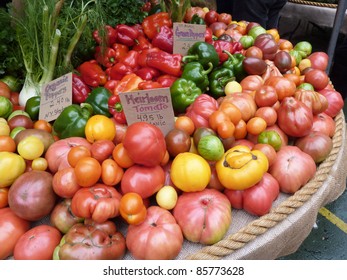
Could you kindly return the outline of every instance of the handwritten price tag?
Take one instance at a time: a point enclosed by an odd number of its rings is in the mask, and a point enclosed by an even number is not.
[[[165,136],[174,126],[175,118],[171,100],[170,88],[160,88],[162,89],[145,90],[128,92],[120,93],[120,98],[127,121],[128,125],[129,125],[135,122],[145,122],[150,123],[159,127]]]
[[[60,114],[64,108],[72,104],[72,72],[62,76],[44,85],[42,89],[40,104],[39,119],[43,119],[49,122],[55,120]]]
[[[173,22],[174,41],[174,45],[173,52],[176,53],[184,55],[188,54],[187,53],[189,48],[196,42],[205,41],[205,39],[206,25],[205,25],[182,23],[175,22],[174,24]]]

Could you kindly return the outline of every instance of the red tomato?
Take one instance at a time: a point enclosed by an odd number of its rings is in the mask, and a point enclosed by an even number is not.
[[[226,102],[230,102],[234,105],[241,111],[242,119],[246,122],[253,117],[254,117],[257,107],[257,106],[251,94],[241,92],[239,93],[234,93],[223,98],[222,103]]]
[[[138,193],[143,199],[151,196],[159,190],[163,186],[165,179],[165,173],[162,167],[159,165],[152,167],[148,167],[135,164],[127,169],[124,173],[123,177],[121,181],[121,187],[122,193],[126,193],[133,192]]]
[[[19,260],[49,260],[53,259],[53,252],[55,248],[60,242],[62,236],[59,230],[54,227],[47,225],[39,225],[32,228],[20,237],[15,246],[14,251],[14,259]]]
[[[294,97],[286,97],[281,103],[280,107],[278,110],[278,124],[281,129],[289,136],[297,137],[301,137],[307,135],[310,131],[312,127],[313,123],[313,116],[312,111],[310,108],[300,101],[295,99]]]
[[[162,132],[158,127],[149,123],[143,122],[136,122],[128,126],[128,127],[123,140],[123,144],[129,155],[129,156],[135,163],[150,167],[160,164],[165,155],[166,151],[166,146],[164,134]]]
[[[330,137],[333,137],[334,133],[335,135],[336,124],[333,118],[328,115],[324,113],[319,113],[321,114],[315,115],[313,117],[313,125],[311,131],[318,131],[324,133]]]
[[[10,99],[11,95],[11,90],[9,86],[4,82],[2,81],[0,81],[0,96],[3,96],[9,99]]]
[[[313,69],[305,73],[305,80],[303,80],[307,83],[310,83],[314,88],[317,91],[324,89],[328,84],[329,82],[329,78],[326,72],[322,70],[318,69]]]
[[[217,21],[218,19],[218,13],[214,10],[209,10],[205,15],[205,22],[207,25],[208,26],[213,23]]]
[[[0,209],[0,244],[1,242],[0,251],[0,258],[1,260],[5,259],[11,255],[12,255],[13,251],[18,240],[25,232],[29,230],[30,226],[29,221],[23,219],[18,217],[9,207],[5,207],[7,208]]]
[[[243,209],[249,213],[253,215],[261,216],[267,214],[270,210],[272,206],[273,201],[278,197],[279,193],[279,185],[276,179],[269,173],[265,173],[262,178],[260,182],[250,188],[243,191],[237,191],[225,189],[224,193],[228,198],[231,203],[231,206],[238,209]]]
[[[276,159],[270,168],[268,172],[277,180],[280,186],[280,190],[285,193],[293,194],[309,181],[316,173],[316,164],[310,155],[306,154],[297,147],[287,145],[289,146],[282,147],[277,153]]]
[[[260,88],[255,91],[254,99],[257,105],[257,106],[262,107],[269,106],[273,106],[278,100],[277,92],[273,86],[266,85],[262,85]]]
[[[166,260],[173,259],[180,253],[183,243],[183,235],[180,227],[173,216],[169,211],[158,206],[150,206],[147,210],[147,215],[145,220],[139,225],[129,225],[126,238],[126,244],[129,251],[135,259],[152,260]]]
[[[257,75],[249,75],[242,79],[240,83],[240,84],[242,88],[242,91],[246,93],[254,94],[256,90],[258,90],[264,83],[264,81],[261,76]]]
[[[263,152],[266,156],[268,160],[269,164],[269,166],[271,166],[275,160],[277,156],[277,153],[275,149],[269,144],[256,143],[253,147],[252,150],[259,150]]]
[[[312,52],[308,57],[308,58],[311,62],[311,67],[315,69],[319,69],[325,71],[327,67],[329,59],[327,53],[323,52]]]
[[[81,187],[77,182],[75,172],[73,167],[68,167],[57,171],[53,176],[52,187],[55,193],[59,196],[63,198],[72,198],[73,196]]]
[[[323,112],[325,113],[331,117],[334,117],[340,112],[344,105],[344,101],[341,95],[338,91],[331,89],[324,89],[319,91],[319,93],[326,97],[327,101],[328,99],[328,108]]]
[[[293,96],[295,93],[296,89],[296,85],[293,81],[281,76],[271,76],[265,81],[265,85],[269,85],[275,88],[278,98],[281,102],[285,97]]]

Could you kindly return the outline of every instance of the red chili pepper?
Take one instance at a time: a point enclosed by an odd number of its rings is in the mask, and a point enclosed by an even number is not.
[[[123,108],[122,104],[121,103],[119,95],[113,95],[109,98],[108,102],[108,106],[110,114],[112,114],[116,122],[120,124],[125,124],[127,123]]]
[[[129,51],[129,47],[123,44],[118,43],[114,43],[112,46],[112,47],[115,51],[116,52],[115,57],[117,61],[119,61],[124,57],[126,56]]]
[[[171,85],[172,85],[174,81],[178,79],[178,77],[166,74],[163,75],[159,77],[158,77],[156,81],[160,83],[162,86],[163,87],[171,87]]]
[[[147,66],[155,68],[167,74],[173,75],[174,76],[181,76],[182,72],[181,68],[182,64],[182,55],[180,54],[171,54],[167,52],[160,50],[155,52],[151,52],[147,54]]]
[[[143,67],[136,71],[135,70],[135,74],[142,78],[142,79],[147,81],[152,80],[160,76],[161,72],[157,69],[150,67]]]
[[[134,72],[134,70],[130,67],[121,62],[119,62],[117,63],[109,69],[109,78],[112,80],[120,80],[126,75]]]
[[[146,90],[160,88],[164,87],[158,82],[154,81],[144,81],[140,83],[139,82],[138,89],[141,90]]]
[[[99,64],[94,60],[90,61],[87,61],[81,64],[77,69],[81,75],[82,80],[89,86],[93,87],[97,87],[101,85],[103,85],[107,82],[107,78],[106,74]]]
[[[138,29],[128,25],[124,24],[118,24],[115,28],[117,32],[117,42],[125,45],[129,47],[130,47],[136,44],[136,39],[139,37],[140,33]]]
[[[165,26],[161,26],[160,29],[159,33],[156,34],[152,40],[152,45],[155,47],[161,48],[160,49],[172,54],[173,52],[173,32],[172,28],[164,25]]]
[[[149,40],[143,35],[140,35],[137,40],[136,43],[137,44],[133,46],[132,50],[139,51],[143,51],[141,50],[152,48],[153,46]]]
[[[214,40],[212,43],[216,51],[217,52],[221,63],[227,60],[229,57],[227,53],[223,52],[225,50],[231,53],[234,53],[233,44],[234,43],[222,40]]]
[[[73,103],[78,104],[83,103],[86,99],[91,91],[91,90],[85,83],[80,76],[79,76],[74,73],[72,75],[72,97]]]
[[[109,47],[103,48],[99,46],[98,45],[95,49],[95,58],[97,62],[107,68],[113,66],[117,61],[116,56],[116,52],[114,49]]]
[[[117,33],[115,29],[111,26],[107,25],[106,24],[105,29],[103,32],[105,32],[105,36],[106,42],[105,42],[107,46],[110,46],[116,42],[117,37]],[[97,30],[96,29],[93,33],[93,37],[95,41],[96,41],[98,45],[102,45],[102,38],[100,32]]]
[[[126,65],[127,66],[132,67],[130,68],[134,69],[138,67],[138,64],[139,52],[132,50],[130,50],[121,60],[120,58],[120,62]]]
[[[157,33],[161,26],[165,26],[172,27],[172,21],[169,13],[165,12],[160,12],[155,14],[145,17],[143,21],[142,22],[142,27],[145,34],[151,41]]]
[[[147,54],[151,52],[155,52],[160,50],[160,49],[156,47],[152,47],[152,48],[145,49],[139,52],[138,63],[140,67],[147,67]]]

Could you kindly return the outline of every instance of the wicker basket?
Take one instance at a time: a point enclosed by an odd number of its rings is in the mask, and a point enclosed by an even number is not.
[[[287,1],[295,4],[299,4],[315,6],[328,8],[332,8],[336,9],[338,5],[336,2],[338,1],[322,1],[324,0],[318,1],[309,1],[293,0],[289,0]]]
[[[346,129],[345,118],[342,111],[335,117],[336,125],[336,132],[333,138],[333,149],[329,155],[318,167],[315,176],[303,187],[293,195],[289,196],[282,196],[278,205],[273,207],[270,213],[259,218],[254,217],[252,221],[237,231],[227,236],[219,242],[211,246],[201,247],[198,250],[198,245],[189,243],[184,245],[189,247],[181,257],[187,259],[274,259],[295,252],[310,232],[315,221],[319,208],[336,199],[342,194],[346,187],[346,182],[347,164],[345,159],[346,153]],[[285,228],[290,234],[284,238],[280,236],[287,233],[281,227]],[[308,221],[300,222],[305,217],[309,217]],[[274,240],[277,239],[277,244],[273,244]],[[262,239],[261,243],[256,239]],[[240,252],[246,248],[245,252]],[[289,221],[289,225],[285,223]],[[269,249],[273,251],[269,253]]]

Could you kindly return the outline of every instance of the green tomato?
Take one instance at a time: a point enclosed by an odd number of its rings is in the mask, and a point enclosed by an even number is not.
[[[20,80],[19,79],[15,77],[10,75],[7,75],[0,79],[0,80],[8,85],[12,92],[18,92],[20,90],[21,86]]]
[[[11,101],[7,98],[3,96],[0,96],[0,117],[7,119],[10,114],[11,114],[13,109],[13,105]]]
[[[266,29],[261,26],[255,26],[251,28],[248,33],[249,36],[253,37],[253,39],[257,39],[256,38],[258,35],[266,33]]]
[[[310,43],[306,41],[300,41],[294,46],[294,50],[298,51],[303,59],[309,56],[312,52],[312,47],[311,43]]]
[[[14,139],[19,132],[26,129],[25,127],[19,126],[14,128],[13,128],[10,133],[10,137]]]
[[[199,142],[197,148],[198,152],[204,159],[212,161],[216,161],[220,159],[224,154],[225,150],[222,142],[218,136],[212,135],[209,135],[202,137]]]
[[[14,111],[9,115],[7,119],[8,121],[15,116],[20,115],[24,115],[30,118],[29,114],[23,110],[16,110]]]
[[[17,148],[18,154],[22,156],[24,159],[29,160],[33,160],[40,157],[43,154],[44,150],[44,145],[43,143],[38,137],[34,136],[28,136],[22,140],[18,143]]]
[[[296,88],[301,89],[310,90],[314,91],[314,88],[312,84],[308,83],[303,83],[301,84]]]
[[[241,44],[243,48],[243,49],[247,49],[252,46],[253,46],[254,42],[254,38],[253,37],[248,35],[245,35],[241,37],[239,41]]]
[[[298,51],[294,49],[293,49],[289,51],[289,54],[293,56],[295,58],[296,64],[297,65],[299,65],[300,61],[301,63],[302,57],[299,51]]]
[[[280,135],[275,131],[263,131],[258,135],[257,142],[263,144],[268,144],[272,146],[276,151],[279,151],[281,147],[282,143],[282,141]]]

